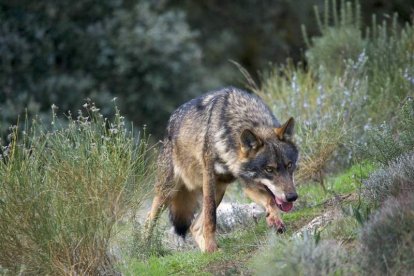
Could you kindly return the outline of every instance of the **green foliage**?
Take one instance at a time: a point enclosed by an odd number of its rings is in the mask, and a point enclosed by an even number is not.
[[[369,95],[372,99],[369,106],[370,116],[377,122],[388,119],[392,115],[399,109],[398,105],[407,96],[413,96],[414,74],[414,58],[412,54],[414,47],[414,29],[413,25],[407,23],[404,27],[400,27],[397,23],[397,15],[395,14],[389,27],[386,20],[381,25],[377,25],[375,16],[371,28],[367,30],[366,39],[368,40],[367,49],[368,60],[367,73],[369,80]]]
[[[321,37],[313,37],[311,46],[308,44],[308,49],[306,52],[306,57],[310,68],[315,71],[322,69],[324,74],[328,74],[339,75],[343,74],[348,60],[357,60],[360,54],[366,46],[366,42],[362,36],[361,27],[360,8],[359,4],[352,5],[349,1],[345,4],[342,0],[339,15],[337,8],[336,0],[331,1],[325,1],[323,22],[319,14],[319,9],[315,6],[315,11],[316,17],[321,34]],[[308,41],[307,35],[303,26],[306,41]],[[332,2],[332,10],[329,6],[329,2]],[[330,22],[330,16],[333,17],[333,22]]]
[[[383,206],[372,218],[365,226],[362,231],[360,240],[362,249],[363,265],[366,274],[377,275],[407,275],[411,274],[414,268],[414,254],[413,250],[414,244],[414,234],[412,230],[414,227],[414,199],[412,191],[406,193],[399,198],[390,197]]]
[[[276,69],[266,76],[258,93],[264,97],[278,117],[282,119],[288,115],[296,118],[296,139],[301,151],[301,158],[299,170],[297,174],[298,181],[302,181],[317,177],[329,167],[329,161],[338,154],[338,149],[355,135],[356,130],[354,126],[360,124],[362,119],[357,113],[366,106],[367,96],[367,79],[359,79],[365,69],[366,57],[362,54],[357,62],[348,62],[345,76],[338,77],[320,78],[312,72],[297,68],[290,65],[280,71]],[[344,153],[346,157],[339,158],[335,161],[348,162],[351,155]]]
[[[257,248],[268,229],[267,225],[263,219],[255,225],[246,226],[246,227],[228,234],[224,234],[219,237],[219,245],[222,249],[231,254],[240,254],[247,253],[253,251]]]
[[[152,132],[162,133],[167,117],[179,104],[198,94],[202,70],[201,61],[201,51],[195,41],[197,34],[191,30],[186,22],[185,13],[173,10],[160,13],[152,5],[145,1],[142,1],[130,9],[119,10],[105,24],[108,40],[109,54],[105,58],[110,62],[106,66],[110,76],[104,76],[111,81],[107,84],[110,89],[120,95],[121,109],[128,114],[128,118],[136,122],[153,124]],[[142,119],[146,118],[148,122]]]
[[[255,275],[344,275],[361,273],[359,263],[342,243],[352,243],[359,239],[359,230],[361,226],[355,213],[359,214],[364,221],[368,221],[368,215],[364,213],[367,206],[358,202],[351,197],[345,197],[346,201],[338,201],[339,196],[350,195],[360,190],[361,182],[376,168],[371,162],[363,162],[353,166],[347,171],[335,177],[328,178],[326,184],[326,192],[316,183],[298,186],[299,199],[294,212],[283,214],[283,219],[286,224],[296,229],[287,232],[287,236],[271,237],[266,248],[260,249],[258,255],[253,258],[252,267]],[[298,235],[295,231],[317,216],[323,214],[329,206],[343,210],[342,215],[333,220],[322,228],[315,230],[314,235],[305,232],[303,236]]]
[[[370,130],[367,142],[363,151],[372,159],[384,166],[376,171],[364,182],[363,193],[367,202],[375,207],[381,206],[374,215],[371,215],[369,221],[365,222],[360,237],[363,259],[362,266],[367,274],[375,274],[406,275],[412,271],[414,263],[414,257],[412,249],[414,245],[414,237],[412,233],[414,217],[414,199],[412,195],[414,191],[414,156],[413,152],[414,146],[413,134],[414,120],[414,104],[412,98],[407,98],[391,124],[384,124],[377,128]]]
[[[354,217],[350,216],[346,216],[336,220],[326,226],[320,233],[321,239],[332,239],[336,240],[340,242],[351,242],[355,241],[358,237],[360,224],[358,222]]]
[[[410,97],[408,97],[396,113],[396,114],[391,123],[379,125],[381,126],[369,129],[366,141],[366,144],[360,146],[363,155],[372,160],[384,165],[387,165],[395,160],[395,158],[407,152],[414,150],[414,100]]]
[[[321,71],[319,77],[323,78],[330,75],[341,75],[345,73],[346,65],[349,60],[357,60],[362,53],[367,56],[367,65],[364,74],[359,76],[360,79],[368,78],[369,116],[377,121],[388,117],[400,100],[410,94],[413,84],[412,80],[414,59],[411,54],[414,48],[414,31],[412,25],[407,23],[402,28],[398,23],[398,17],[395,13],[391,20],[384,20],[380,26],[377,22],[376,15],[372,15],[372,24],[366,28],[361,24],[361,8],[358,3],[354,4],[341,2],[339,15],[336,9],[336,0],[325,1],[325,11],[323,21],[319,18],[319,12],[316,8],[316,15],[321,34],[321,36],[312,38],[312,43],[308,43],[308,48],[306,55],[309,67],[315,71]],[[330,12],[328,2],[332,2],[332,11]],[[304,31],[306,41],[308,41],[306,31]]]
[[[399,28],[395,17],[390,29],[385,23],[379,27],[375,21],[364,35],[360,20],[360,6],[342,2],[338,13],[335,1],[326,1],[323,19],[320,20],[319,11],[315,10],[322,36],[313,39],[306,53],[308,68],[304,69],[299,64],[296,68],[290,64],[281,68],[274,68],[268,73],[264,74],[260,88],[255,90],[258,94],[262,95],[271,106],[276,115],[283,121],[285,117],[292,116],[296,117],[296,139],[301,151],[301,157],[297,178],[301,182],[311,179],[323,182],[325,172],[335,172],[348,165],[359,149],[352,147],[356,143],[362,143],[367,141],[366,131],[373,123],[377,123],[389,117],[397,108],[399,101],[412,93],[413,58],[412,53],[414,37],[414,28],[408,24],[403,28]],[[332,12],[327,3],[332,3]]]
[[[228,234],[218,235],[218,241],[221,251],[210,254],[201,253],[198,249],[182,252],[164,251],[162,255],[157,252],[150,252],[151,254],[145,256],[141,255],[126,259],[125,263],[119,266],[120,270],[127,275],[169,275],[173,274],[184,275],[215,275],[218,273],[236,273],[242,269],[246,269],[244,266],[245,258],[247,257],[260,246],[264,236],[268,228],[263,219],[255,225],[249,226],[243,229],[240,229]],[[140,249],[141,253],[144,250]],[[216,269],[214,265],[218,266]]]
[[[414,153],[410,152],[401,156],[396,159],[387,167],[382,168],[374,172],[364,183],[364,195],[368,200],[377,205],[385,201],[388,197],[392,196],[397,197],[401,194],[405,194],[414,192]]]
[[[103,107],[102,111],[107,117],[112,111],[108,101],[114,97],[119,97],[120,106],[129,118],[139,125],[149,124],[153,133],[161,133],[168,115],[177,105],[194,95],[199,86],[202,68],[201,63],[201,51],[196,42],[197,34],[188,27],[184,13],[179,11],[166,11],[163,6],[143,1],[138,2],[110,0],[95,2],[87,0],[78,1],[76,5],[69,1],[54,1],[44,0],[35,2],[25,1],[0,4],[0,18],[2,19],[0,55],[0,121],[4,122],[2,134],[10,123],[14,123],[26,107],[29,114],[46,115],[51,105],[55,104],[64,112],[77,110],[86,98],[90,98]]]
[[[94,105],[86,104],[87,113],[79,113],[77,119],[69,117],[65,126],[59,126],[55,112],[52,118],[52,131],[46,131],[49,127],[36,120],[21,132],[15,128],[11,134],[11,144],[2,147],[0,162],[0,225],[0,264],[14,274],[20,272],[27,274],[88,274],[113,273],[113,259],[109,252],[110,242],[113,235],[113,227],[127,211],[138,206],[146,197],[149,188],[147,176],[151,173],[145,139],[142,135],[138,138],[126,128],[124,119],[117,110],[114,120],[110,121],[103,117]]]
[[[161,226],[159,222],[154,228],[152,232],[151,237],[148,238],[145,234],[146,229],[144,225],[137,224],[133,227],[132,240],[132,246],[130,249],[130,255],[139,259],[146,259],[151,256],[164,256],[172,253],[170,249],[163,243],[163,239],[165,239],[165,235],[166,227]]]
[[[179,252],[163,257],[156,257],[154,256],[145,261],[141,261],[137,259],[130,260],[128,263],[128,267],[121,268],[121,271],[126,275],[151,275],[155,276],[176,274],[181,275],[210,275],[202,270],[211,263],[220,259],[223,258],[223,253],[218,252],[211,254],[205,254],[198,251],[190,251],[188,252]]]
[[[301,238],[299,236],[289,239],[274,237],[265,251],[255,257],[252,267],[255,275],[339,275],[353,272],[351,264],[347,264],[347,257],[344,249],[336,242],[332,240],[321,240],[309,234],[305,233]]]

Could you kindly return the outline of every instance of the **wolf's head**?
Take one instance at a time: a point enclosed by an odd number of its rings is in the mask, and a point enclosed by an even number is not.
[[[270,194],[281,211],[289,212],[293,207],[293,203],[298,197],[295,187],[293,176],[295,170],[298,157],[298,151],[292,140],[294,129],[294,119],[290,118],[285,124],[278,128],[274,128],[270,130],[260,131],[253,129],[245,129],[240,136],[240,157],[241,163],[239,177],[249,185],[254,185],[259,189],[263,190]]]

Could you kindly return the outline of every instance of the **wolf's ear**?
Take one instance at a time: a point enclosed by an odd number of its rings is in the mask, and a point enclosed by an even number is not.
[[[241,149],[243,153],[248,153],[253,150],[253,151],[258,149],[259,148],[263,145],[263,143],[260,138],[257,137],[251,130],[245,129],[242,133],[240,137],[241,145]]]
[[[294,131],[294,125],[295,123],[293,117],[291,117],[279,128],[275,128],[274,130],[276,134],[277,137],[281,140],[290,139],[293,137]]]

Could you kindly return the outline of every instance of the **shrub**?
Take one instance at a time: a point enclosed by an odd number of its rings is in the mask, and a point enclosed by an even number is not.
[[[377,25],[375,17],[373,17],[373,23],[366,35],[368,42],[366,50],[369,57],[367,68],[367,75],[369,79],[369,97],[371,98],[368,108],[370,115],[374,121],[379,122],[386,120],[391,116],[399,109],[399,105],[404,98],[408,96],[413,96],[414,73],[414,58],[412,54],[414,47],[414,28],[412,24],[406,23],[405,27],[400,27],[397,23],[397,15],[393,15],[390,27],[385,20],[381,25]]]
[[[379,127],[375,127],[368,130],[366,140],[364,145],[360,145],[361,151],[363,156],[387,166],[389,163],[394,161],[395,158],[414,149],[414,100],[409,96],[403,103],[391,122],[387,124],[383,123]]]
[[[202,78],[201,50],[196,40],[198,35],[189,27],[184,13],[178,9],[166,10],[165,4],[145,1],[128,1],[106,0],[99,2],[79,0],[76,5],[67,0],[55,1],[44,0],[35,2],[21,1],[12,4],[0,3],[0,16],[2,20],[0,31],[0,121],[4,122],[0,135],[4,134],[9,124],[14,123],[26,107],[29,114],[47,115],[51,103],[58,105],[64,112],[77,110],[86,98],[91,98],[101,106],[103,115],[108,116],[112,110],[109,100],[115,96],[119,98],[121,108],[131,121],[140,125],[147,124],[151,129],[151,133],[161,134],[163,127],[158,126],[166,121],[170,112],[178,105],[195,94]]]
[[[150,172],[149,161],[144,136],[135,137],[133,133],[125,127],[123,118],[117,110],[114,121],[109,121],[98,113],[98,109],[93,105],[87,105],[87,114],[80,113],[76,120],[69,116],[66,127],[57,125],[57,116],[52,117],[53,131],[45,131],[42,123],[35,120],[31,128],[26,128],[21,132],[15,128],[11,134],[11,144],[2,147],[0,167],[0,265],[13,273],[38,274],[97,274],[114,273],[112,265],[114,260],[108,253],[114,225],[127,211],[143,201],[146,197],[148,185],[144,180]]]
[[[328,170],[329,162],[333,157],[337,156],[336,160],[346,164],[352,156],[349,152],[341,155],[337,154],[341,146],[354,139],[358,130],[356,126],[362,124],[363,118],[356,115],[367,103],[367,79],[362,77],[365,69],[367,57],[363,52],[357,61],[348,61],[345,75],[340,77],[320,78],[312,72],[288,65],[282,71],[274,70],[267,74],[263,80],[261,88],[256,90],[269,104],[277,116],[282,119],[288,116],[294,116],[297,122],[296,127],[296,140],[301,150],[301,158],[297,177],[298,181],[303,181],[316,176],[319,177],[324,171]]]
[[[254,259],[252,266],[255,275],[336,275],[347,272],[351,272],[353,268],[347,264],[347,258],[344,249],[336,242],[332,240],[319,240],[307,233],[302,237],[296,237],[289,240],[274,237],[267,249]]]
[[[346,68],[346,62],[349,60],[357,60],[359,55],[363,52],[366,46],[366,41],[363,37],[361,29],[360,7],[358,3],[353,5],[349,2],[341,4],[339,15],[336,5],[336,0],[332,1],[325,1],[323,23],[320,17],[318,8],[315,6],[315,13],[321,36],[311,38],[312,44],[308,41],[305,29],[303,28],[304,35],[308,45],[308,49],[306,52],[306,57],[310,67],[314,71],[323,70],[323,74],[342,75]],[[329,6],[329,2],[332,2],[332,10]],[[332,20],[330,17],[332,14]]]
[[[288,65],[281,68],[274,68],[264,74],[260,88],[251,85],[257,93],[264,97],[278,117],[283,121],[289,116],[294,116],[297,120],[297,142],[301,150],[301,158],[297,175],[298,182],[313,178],[323,181],[324,171],[332,172],[348,165],[350,161],[360,149],[355,148],[354,144],[367,142],[366,129],[390,117],[398,107],[398,103],[412,91],[414,60],[412,54],[414,35],[414,28],[409,24],[402,28],[397,27],[397,17],[393,17],[393,23],[390,28],[385,22],[379,27],[374,19],[372,25],[364,34],[360,21],[360,5],[342,2],[338,14],[336,1],[326,1],[323,19],[320,18],[319,12],[316,8],[316,16],[322,36],[312,39],[312,43],[307,43],[309,48],[306,53],[307,67]],[[330,2],[333,7],[331,12],[329,7]],[[412,139],[413,135],[405,136]],[[383,51],[394,54],[387,54]]]
[[[412,193],[407,192],[397,198],[393,197],[389,198],[384,205],[363,228],[360,239],[362,250],[363,262],[363,268],[367,275],[411,275],[414,268],[414,255],[413,251],[414,245],[414,234],[412,230],[414,229],[414,198]]]
[[[401,156],[396,159],[387,167],[375,171],[364,183],[364,189],[363,191],[366,197],[373,203],[383,203],[387,198],[392,196],[396,197],[401,194],[414,193],[414,152],[409,153]]]

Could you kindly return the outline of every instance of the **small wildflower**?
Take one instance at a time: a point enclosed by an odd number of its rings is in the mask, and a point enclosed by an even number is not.
[[[101,109],[95,107],[94,104],[91,108],[91,111],[93,112],[97,112]]]
[[[116,128],[110,128],[109,130],[111,134],[117,134],[118,133],[118,129]]]
[[[12,141],[15,137],[14,133],[10,133],[7,137],[8,141]]]
[[[17,128],[17,125],[12,125],[9,127],[9,131],[13,132],[17,130],[18,126]]]

